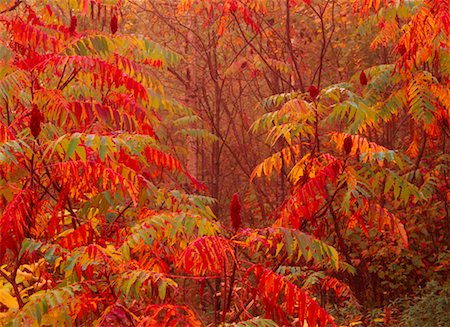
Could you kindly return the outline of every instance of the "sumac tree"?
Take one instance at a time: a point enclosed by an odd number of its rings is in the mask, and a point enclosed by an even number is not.
[[[187,172],[174,150],[178,145],[172,133],[177,133],[175,121],[194,121],[191,110],[168,98],[154,72],[176,65],[180,57],[149,40],[121,33],[122,1],[63,1],[3,2],[0,8],[1,33],[0,44],[0,106],[2,114],[0,125],[0,196],[0,323],[7,326],[35,325],[158,326],[199,326],[203,324],[236,323],[243,320],[242,325],[268,326],[307,321],[309,326],[334,324],[332,317],[306,289],[289,280],[282,267],[286,262],[332,273],[352,270],[341,259],[334,248],[295,229],[273,226],[260,229],[244,229],[236,222],[232,232],[217,222],[210,208],[213,200],[205,196],[206,187]]]

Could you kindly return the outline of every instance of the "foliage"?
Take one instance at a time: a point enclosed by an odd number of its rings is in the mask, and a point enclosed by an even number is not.
[[[401,322],[406,326],[415,326],[419,325],[424,326],[446,326],[450,321],[449,309],[450,307],[450,296],[448,287],[439,285],[436,281],[433,281],[428,283],[423,289],[419,289],[416,293],[417,298],[411,301],[412,303],[401,313]]]
[[[333,1],[191,0],[163,3],[115,0],[7,1],[0,3],[0,325],[11,326],[89,325],[98,326],[316,326],[396,324],[443,324],[447,323],[450,224],[449,215],[449,122],[450,108],[449,1]]]
[[[292,324],[298,321],[324,326],[333,323],[333,318],[302,288],[275,271],[282,252],[292,262],[308,267],[319,267],[328,274],[351,269],[332,247],[308,235],[289,228],[243,229],[237,219],[232,233],[218,222],[209,206],[215,202],[202,194],[207,188],[189,173],[184,164],[185,159],[172,149],[181,146],[173,137],[190,137],[217,142],[217,137],[197,127],[200,119],[188,108],[167,96],[156,74],[165,69],[175,69],[180,56],[147,39],[125,34],[121,30],[122,1],[72,1],[62,5],[46,0],[27,5],[19,1],[2,6],[0,94],[2,112],[0,153],[2,186],[1,190],[0,297],[1,324],[6,326],[75,325],[201,326],[204,321],[241,326],[270,326],[276,323]],[[276,312],[267,303],[267,283],[282,294]],[[98,20],[109,21],[110,31],[101,31],[97,26]],[[237,194],[233,210],[236,217],[241,213]],[[258,29],[243,8],[242,12],[247,23]],[[254,284],[256,279],[256,286],[243,289],[244,285]],[[274,320],[258,319],[261,314]],[[200,315],[198,307],[205,308]]]
[[[329,85],[320,89],[312,84],[307,92],[273,95],[260,103],[270,111],[259,118],[251,127],[254,132],[267,134],[267,141],[273,148],[277,144],[282,148],[267,158],[253,170],[252,178],[286,174],[291,184],[289,196],[274,214],[278,225],[310,232],[315,236],[330,241],[356,269],[356,276],[351,278],[350,286],[360,301],[367,306],[386,306],[385,297],[394,298],[414,291],[418,284],[431,279],[445,280],[448,269],[448,230],[440,223],[448,220],[448,160],[448,106],[449,75],[446,66],[448,55],[448,1],[433,1],[400,3],[395,7],[389,2],[355,1],[355,11],[368,22],[361,22],[361,30],[372,28],[379,31],[371,48],[392,47],[395,56],[392,63],[367,67],[354,73],[349,82]],[[431,262],[425,253],[428,246],[433,246]]]

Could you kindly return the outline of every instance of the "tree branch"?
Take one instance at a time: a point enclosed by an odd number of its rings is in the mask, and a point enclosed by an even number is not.
[[[2,14],[15,10],[22,2],[22,0],[16,0],[16,2],[9,8],[2,11],[0,11],[0,14]]]

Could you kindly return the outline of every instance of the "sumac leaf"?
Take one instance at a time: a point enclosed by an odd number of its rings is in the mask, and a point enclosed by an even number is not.
[[[406,52],[406,48],[404,44],[399,44],[397,47],[398,54],[399,53],[402,57]]]
[[[237,0],[232,0],[230,3],[230,9],[233,13],[234,12],[238,9],[237,3]]]
[[[352,138],[349,134],[344,140],[344,143],[343,148],[345,152],[347,155],[351,152],[353,144]]]

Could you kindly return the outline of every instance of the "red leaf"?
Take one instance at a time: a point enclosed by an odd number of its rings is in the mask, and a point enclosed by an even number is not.
[[[236,0],[232,0],[230,3],[230,9],[233,13],[234,12],[237,10],[238,6],[237,7],[237,2]]]
[[[312,301],[309,303],[308,310],[308,316],[307,320],[308,322],[308,326],[316,326],[316,324],[318,313],[319,307],[317,303],[318,302]]]
[[[35,211],[41,204],[35,197],[33,193],[28,187],[17,193],[4,209],[0,217],[0,264],[3,263],[3,257],[7,249],[11,250],[16,254],[19,252],[22,242],[34,224]]]
[[[406,48],[404,44],[399,44],[397,47],[398,54],[399,53],[402,57],[406,52]]]
[[[194,273],[196,275],[203,275],[207,273],[216,274],[220,274],[224,273],[231,260],[235,261],[234,252],[228,240],[224,238],[215,236],[205,236],[196,239],[190,243],[181,256],[182,258],[179,263],[188,272]]]
[[[349,135],[344,139],[344,143],[343,148],[346,154],[349,155],[352,149],[353,143],[352,137]]]
[[[305,319],[306,311],[306,294],[302,291],[300,291],[298,297],[298,315],[300,326],[301,326],[305,325],[303,323]]]
[[[118,160],[120,164],[121,163],[137,172],[139,172],[141,168],[138,160],[137,160],[128,154],[127,154],[123,148],[121,148],[119,152],[119,156]]]
[[[58,240],[58,244],[62,247],[71,250],[74,248],[84,245],[88,245],[92,240],[92,228],[90,223],[85,223],[76,229],[72,231]]]

